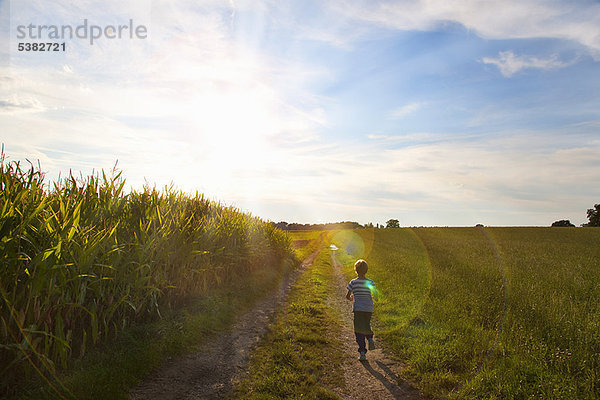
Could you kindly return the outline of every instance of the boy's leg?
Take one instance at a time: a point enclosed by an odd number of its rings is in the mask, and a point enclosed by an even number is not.
[[[368,312],[354,311],[354,326],[356,341],[359,347],[358,351],[361,353],[367,353],[366,340],[372,340],[373,335],[372,331],[370,327],[370,321],[372,313]]]
[[[368,333],[368,338],[372,339],[373,335],[373,332],[370,325],[371,321],[372,313],[370,312],[366,313],[365,314],[365,323]]]
[[[355,332],[356,341],[358,345],[358,352],[364,355],[367,351],[366,344],[366,335],[359,332]]]
[[[366,337],[368,342],[368,350],[375,350],[376,346],[375,347],[375,343],[373,339],[373,335],[371,334]]]
[[[370,333],[366,335],[366,338],[369,344],[368,348],[370,349],[368,350],[373,350],[375,349],[375,345],[373,339],[373,332],[370,325],[370,321],[372,316],[372,313],[365,313],[365,327],[367,332],[369,332]]]

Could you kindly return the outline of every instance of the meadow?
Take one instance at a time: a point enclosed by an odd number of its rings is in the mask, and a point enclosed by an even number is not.
[[[540,398],[547,399],[600,399],[600,229],[587,228],[407,228],[403,229],[362,230],[340,232],[334,238],[348,278],[353,277],[352,264],[357,257],[365,257],[370,263],[369,277],[375,280],[381,293],[374,317],[377,334],[397,357],[406,363],[405,377],[430,395],[453,398],[512,399]]]
[[[181,319],[166,317],[192,303],[209,303],[217,288],[233,289],[242,282],[261,281],[254,286],[267,291],[283,270],[295,263],[290,240],[286,234],[258,218],[210,200],[199,194],[191,195],[166,188],[161,191],[151,188],[124,193],[125,181],[117,171],[78,178],[70,176],[55,183],[45,183],[41,169],[2,161],[0,173],[0,395],[14,394],[24,385],[36,380],[42,381],[61,397],[70,391],[57,376],[57,371],[67,369],[97,346],[131,333],[137,326],[166,318],[170,324],[148,328],[142,337],[153,336],[145,342],[160,342],[158,331],[171,330],[185,342],[231,318],[236,302],[223,301],[234,296],[223,291],[211,311],[228,313],[228,318],[184,318],[187,328]],[[143,358],[144,350],[128,365],[145,371],[167,354],[162,351],[149,363]],[[104,375],[119,362],[117,346],[115,358],[106,360]],[[249,303],[253,294],[236,295]],[[89,380],[79,386],[94,386]],[[141,343],[137,337],[127,343]]]

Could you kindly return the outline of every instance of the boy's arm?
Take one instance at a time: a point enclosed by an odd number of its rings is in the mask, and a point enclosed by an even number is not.
[[[346,297],[347,300],[352,300],[352,292],[349,290],[347,290]]]
[[[369,288],[371,292],[372,296],[375,301],[378,301],[380,296],[380,294],[375,285],[373,284],[375,283],[371,283],[370,287]]]

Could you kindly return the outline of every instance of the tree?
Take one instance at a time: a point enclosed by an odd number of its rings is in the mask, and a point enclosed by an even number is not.
[[[386,228],[398,228],[400,227],[399,222],[399,220],[395,219],[391,219],[386,222]]]
[[[600,204],[596,204],[595,203],[594,208],[590,209],[587,210],[587,216],[590,222],[584,225],[587,226],[600,227]]]
[[[576,226],[569,221],[571,220],[558,220],[560,221],[556,221],[550,226],[555,227],[572,227]]]

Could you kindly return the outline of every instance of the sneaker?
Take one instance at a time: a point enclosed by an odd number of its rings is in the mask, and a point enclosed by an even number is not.
[[[371,338],[372,339],[368,339],[368,350],[374,350],[375,348],[375,344],[373,339]]]
[[[367,360],[366,355],[366,353],[362,353],[361,351],[359,358],[360,361],[364,361]]]

